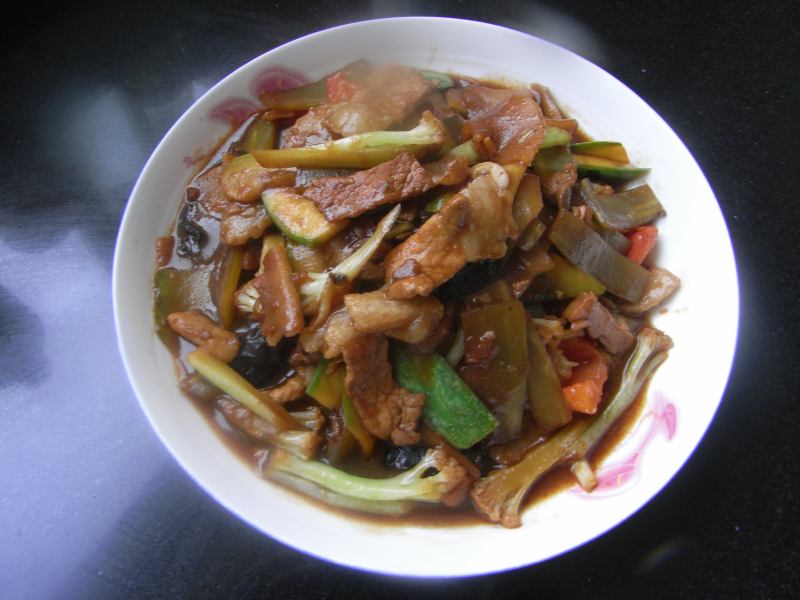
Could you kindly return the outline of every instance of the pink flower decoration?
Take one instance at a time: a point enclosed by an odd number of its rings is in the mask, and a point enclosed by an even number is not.
[[[254,113],[258,112],[259,108],[256,104],[249,100],[234,98],[225,101],[214,108],[209,114],[209,118],[225,122],[234,127],[239,125]]]
[[[677,412],[675,406],[667,400],[661,392],[656,392],[654,406],[644,417],[640,423],[648,422],[649,427],[642,440],[629,457],[620,463],[604,466],[597,470],[596,474],[598,485],[592,492],[587,494],[579,486],[575,486],[571,491],[587,499],[597,499],[618,494],[634,484],[639,477],[638,463],[645,450],[659,430],[663,430],[668,441],[674,437],[677,426]]]
[[[254,96],[258,96],[263,92],[283,90],[295,88],[308,83],[308,79],[300,73],[283,68],[273,68],[258,75],[253,81],[250,87],[251,92]]]

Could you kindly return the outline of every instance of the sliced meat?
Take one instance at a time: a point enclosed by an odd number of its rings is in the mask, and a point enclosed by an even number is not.
[[[384,64],[374,68],[360,86],[350,102],[333,105],[325,124],[329,129],[343,136],[348,136],[369,131],[382,130],[405,118],[433,88],[434,84],[422,77],[417,69],[393,64]]]
[[[434,297],[417,297],[409,299],[388,299],[382,289],[377,291],[359,294],[349,294],[344,297],[344,303],[355,328],[362,333],[383,333],[388,336],[413,344],[420,344],[436,331],[437,326],[444,316],[444,308],[440,301]]]
[[[229,202],[222,215],[220,234],[224,243],[230,246],[240,246],[252,239],[259,239],[272,222],[263,203],[251,203]]]
[[[229,202],[222,188],[220,180],[223,166],[220,164],[197,175],[192,181],[187,191],[187,198],[190,194],[207,214],[211,215],[218,218],[222,215],[228,202]]]
[[[346,309],[341,309],[330,316],[324,327],[322,351],[324,357],[328,359],[334,358],[342,355],[342,347],[350,343],[352,339],[359,337],[360,333],[356,328]]]
[[[585,326],[589,336],[601,342],[611,354],[620,354],[628,350],[634,343],[635,337],[622,320],[615,318],[607,308],[601,304],[593,293],[582,292],[566,307],[563,314],[574,326],[579,328]]]
[[[263,191],[269,187],[293,187],[295,183],[296,169],[265,168],[260,166],[254,166],[228,173],[223,170],[220,181],[221,187],[228,198],[233,201],[251,203],[259,200]]]
[[[540,178],[542,193],[544,197],[556,203],[559,208],[569,209],[572,189],[577,180],[577,170],[576,165],[573,161],[569,161],[563,169],[550,176]]]
[[[550,92],[549,89],[539,84],[531,84],[530,88],[545,117],[549,119],[562,119],[564,118],[562,113]]]
[[[640,315],[660,305],[675,292],[680,287],[681,281],[678,277],[666,269],[659,267],[652,267],[650,270],[650,276],[639,301],[635,303],[620,302],[617,307],[624,313],[634,315]]]
[[[239,351],[240,343],[235,334],[221,327],[203,313],[197,310],[171,313],[166,320],[168,325],[181,336],[224,362],[229,362],[235,358]]]
[[[420,194],[431,187],[431,179],[427,172],[411,153],[404,153],[391,160],[378,166],[343,177],[325,177],[312,180],[303,195],[312,200],[329,221],[357,216],[384,204],[396,203],[406,198]]]
[[[303,328],[304,319],[301,301],[298,290],[292,282],[291,270],[285,250],[282,245],[270,248],[262,258],[262,270],[253,281],[253,285],[258,293],[260,307],[259,312],[262,317],[261,329],[269,346],[276,346],[281,339],[299,334]]]
[[[323,104],[316,107],[312,107],[306,114],[296,120],[293,125],[282,133],[281,140],[281,148],[296,148],[319,144],[323,143],[333,138],[333,134],[325,122],[335,105]]]
[[[279,404],[284,404],[300,398],[304,396],[307,384],[305,376],[301,370],[290,377],[283,383],[277,386],[261,391]]]
[[[419,442],[420,434],[416,431],[418,422],[424,403],[425,395],[411,392],[396,384],[393,378],[391,365],[388,359],[388,340],[381,334],[362,334],[350,338],[341,348],[347,371],[345,383],[349,395],[364,425],[370,433],[381,439],[390,439],[395,445],[411,445]]]
[[[378,166],[343,177],[324,177],[312,180],[303,195],[312,200],[329,221],[355,217],[382,205],[393,204],[418,195],[445,181],[449,184],[458,183],[466,178],[468,171],[466,159],[462,157],[452,158],[428,168],[422,166],[411,153],[402,153],[395,158]]]
[[[253,441],[266,444],[274,444],[277,437],[281,432],[269,421],[258,416],[242,405],[228,396],[222,395],[215,400],[215,406],[231,426],[240,431]]]
[[[508,193],[509,179],[505,169],[493,163],[482,163],[473,168],[473,179],[467,188],[450,198],[441,210],[430,218],[411,236],[391,252],[384,263],[387,280],[387,297],[395,299],[429,295],[433,290],[456,274],[467,262],[501,258],[506,253],[506,239],[517,234],[512,212],[513,195]]]
[[[544,138],[545,127],[542,111],[528,91],[490,88],[474,84],[459,91],[459,99],[466,109],[468,118],[464,126],[464,134],[485,145],[490,151],[490,159],[501,164],[518,163],[530,165]]]

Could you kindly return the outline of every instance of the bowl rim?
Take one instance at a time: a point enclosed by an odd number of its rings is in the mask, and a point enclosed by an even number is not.
[[[740,291],[738,270],[729,230],[716,195],[705,174],[682,140],[659,114],[633,90],[606,70],[573,51],[535,35],[509,27],[471,19],[425,16],[403,16],[355,21],[316,31],[276,46],[248,60],[221,79],[183,110],[182,114],[163,135],[148,157],[128,197],[115,242],[111,282],[115,329],[117,344],[126,374],[138,402],[152,428],[173,458],[197,485],[235,516],[260,532],[300,552],[340,566],[362,571],[412,578],[446,578],[471,577],[507,571],[543,563],[588,544],[629,520],[653,500],[683,468],[705,437],[724,399],[730,377],[739,337],[740,305]],[[322,555],[303,545],[299,540],[277,535],[242,514],[199,477],[175,448],[143,400],[144,393],[132,366],[132,352],[123,333],[121,299],[123,274],[121,270],[121,249],[131,235],[130,228],[133,200],[139,194],[157,157],[169,138],[190,118],[194,108],[208,96],[225,85],[241,71],[275,51],[299,46],[316,37],[354,28],[367,27],[380,23],[413,23],[434,22],[446,24],[469,25],[492,29],[507,35],[522,36],[570,54],[572,59],[580,61],[599,71],[638,100],[654,122],[666,129],[682,151],[683,157],[696,171],[716,205],[714,209],[719,213],[727,245],[724,249],[731,257],[733,295],[729,309],[733,325],[732,343],[725,350],[724,362],[726,375],[719,383],[719,399],[702,431],[671,474],[662,481],[637,507],[622,518],[595,532],[576,545],[566,547],[540,560],[511,560],[505,566],[467,573],[459,572],[424,573],[378,568],[350,563],[332,556]]]

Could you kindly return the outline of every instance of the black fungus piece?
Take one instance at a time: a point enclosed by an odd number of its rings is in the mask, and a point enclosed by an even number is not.
[[[287,364],[288,356],[294,346],[295,339],[285,339],[280,342],[277,347],[272,347],[267,344],[257,322],[253,322],[234,330],[240,342],[240,350],[237,356],[229,365],[258,389],[273,387],[280,384],[295,372]]]
[[[503,270],[507,261],[507,256],[497,260],[487,260],[468,264],[453,277],[439,288],[437,295],[441,297],[450,297],[465,298],[477,292],[502,277]]]
[[[485,450],[478,445],[463,451],[464,456],[477,467],[483,477],[487,476],[490,471],[496,466],[496,464]]]
[[[200,206],[195,202],[185,202],[181,211],[176,229],[177,244],[176,251],[179,256],[183,258],[191,258],[197,256],[208,241],[208,234],[198,222],[201,215]],[[189,196],[189,190],[195,188],[187,188],[187,200]]]
[[[405,471],[413,467],[419,463],[426,451],[425,446],[401,446],[392,448],[384,455],[384,464],[389,468]]]

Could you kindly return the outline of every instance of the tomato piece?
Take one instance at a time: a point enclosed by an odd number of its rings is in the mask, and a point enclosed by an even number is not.
[[[607,358],[597,348],[592,342],[585,338],[574,338],[561,341],[560,347],[567,359],[578,364],[573,370],[572,374],[562,388],[562,392],[568,405],[575,411],[587,414],[594,414],[602,400],[603,387],[608,377],[609,367]]]
[[[631,246],[627,254],[629,259],[640,265],[654,247],[656,242],[658,231],[657,227],[650,225],[640,226],[625,235],[631,241]]]

